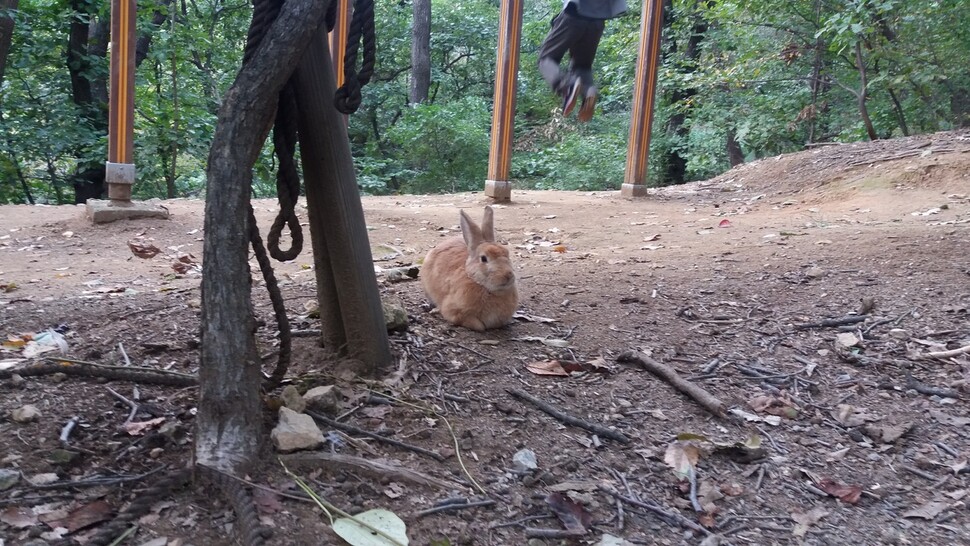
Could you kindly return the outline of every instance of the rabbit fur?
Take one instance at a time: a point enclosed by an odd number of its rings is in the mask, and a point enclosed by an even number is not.
[[[504,326],[510,321],[518,306],[518,296],[515,276],[506,247],[496,243],[493,224],[493,209],[486,205],[481,228],[469,218],[464,210],[460,211],[461,236],[452,237],[440,243],[427,254],[420,275],[425,291],[447,321],[453,324],[478,331]]]

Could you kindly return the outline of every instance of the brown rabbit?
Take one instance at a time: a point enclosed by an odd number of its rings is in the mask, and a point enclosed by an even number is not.
[[[464,211],[459,212],[462,236],[449,238],[438,245],[427,254],[420,274],[424,288],[432,302],[438,306],[443,317],[450,323],[478,331],[504,326],[510,321],[518,306],[518,298],[514,272],[511,265],[508,250],[503,246],[495,243],[493,223],[493,209],[486,205],[481,228],[470,219]]]

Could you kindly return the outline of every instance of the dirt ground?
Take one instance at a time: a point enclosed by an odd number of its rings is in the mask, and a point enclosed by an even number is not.
[[[303,464],[292,468],[332,504],[351,513],[383,506],[403,518],[412,544],[622,544],[606,534],[637,544],[946,544],[970,543],[970,435],[970,132],[953,132],[889,141],[825,147],[745,164],[713,180],[652,191],[647,198],[627,201],[614,192],[579,193],[514,191],[512,204],[496,205],[496,230],[512,251],[520,289],[522,318],[505,328],[481,334],[451,327],[427,307],[419,281],[392,282],[385,270],[416,263],[447,231],[457,229],[459,208],[480,218],[483,194],[365,197],[363,202],[383,296],[403,302],[410,319],[409,331],[391,336],[398,369],[374,390],[410,404],[370,395],[361,384],[341,384],[341,422],[444,455],[443,461],[366,437],[322,427],[329,441],[321,450],[401,465],[448,482],[450,487],[418,484],[402,476],[337,465]],[[172,218],[91,225],[80,207],[0,206],[0,334],[8,339],[0,358],[0,544],[52,544],[65,532],[82,543],[153,484],[150,473],[183,466],[190,457],[196,389],[52,375],[11,378],[11,370],[60,352],[37,353],[54,329],[63,334],[67,357],[101,364],[146,366],[193,374],[198,368],[200,274],[190,265],[179,274],[171,266],[178,254],[202,255],[203,202],[192,200],[165,201]],[[123,544],[238,544],[237,517],[220,494],[191,485],[154,504]],[[257,509],[275,544],[338,544],[321,511],[295,497],[299,492],[268,450],[262,472],[251,481],[289,496],[258,490]],[[294,328],[313,331],[320,325],[306,310],[316,294],[309,251],[276,269]],[[682,379],[716,397],[732,413],[720,418],[636,363],[617,362],[620,354],[632,350],[677,371]],[[333,382],[313,336],[296,338],[291,375],[300,388]],[[278,334],[263,284],[257,280],[254,291],[260,351],[272,355]],[[510,388],[525,392],[575,418],[610,429],[601,435],[564,422],[509,394]],[[455,496],[492,504],[419,514]],[[577,538],[528,538],[577,523],[589,531]],[[275,213],[275,201],[259,201],[255,208],[264,234]],[[163,251],[150,260],[135,257],[127,243],[153,244]],[[29,404],[41,412],[31,423],[16,423],[10,413]],[[542,376],[533,370],[554,360],[572,372]],[[523,449],[535,453],[536,469],[512,458]],[[130,407],[108,389],[140,404],[129,424]],[[76,423],[65,441],[58,439],[72,418]],[[275,417],[268,409],[266,435],[266,443]]]

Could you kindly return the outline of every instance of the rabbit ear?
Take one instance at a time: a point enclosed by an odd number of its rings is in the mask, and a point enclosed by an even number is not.
[[[483,241],[482,230],[468,216],[464,210],[460,210],[460,222],[463,238],[470,252],[473,250]]]
[[[485,206],[481,232],[484,241],[490,242],[494,242],[495,238],[493,218],[493,210],[491,206]]]

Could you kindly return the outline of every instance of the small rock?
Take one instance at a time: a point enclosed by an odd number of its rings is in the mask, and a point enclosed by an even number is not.
[[[910,339],[911,336],[907,330],[900,328],[894,328],[889,331],[889,335],[895,339],[906,340]]]
[[[300,450],[314,449],[324,444],[324,438],[322,433],[310,416],[296,412],[286,407],[282,407],[279,411],[279,421],[276,427],[271,431],[271,439],[278,452],[288,452]]]
[[[5,469],[0,469],[0,492],[10,488],[19,481],[20,474],[17,470],[3,468]]]
[[[297,413],[301,413],[307,408],[307,404],[294,385],[288,385],[283,390],[281,394],[281,398],[285,406]]]
[[[538,468],[536,455],[531,449],[523,449],[514,454],[512,460],[514,469],[518,472],[523,473],[530,472]]]
[[[860,340],[858,338],[855,333],[849,332],[841,333],[836,336],[836,340],[835,342],[837,347],[850,348],[858,345]]]
[[[12,374],[10,378],[10,386],[17,388],[24,388],[26,384],[26,380],[18,374]]]
[[[17,409],[11,410],[10,415],[13,421],[19,423],[29,423],[38,420],[42,415],[39,409],[33,405],[28,404]]]
[[[51,375],[49,379],[55,383],[61,383],[67,380],[68,376],[63,372],[59,372]]]
[[[806,276],[814,279],[823,277],[826,273],[824,269],[814,266],[806,270],[805,273]]]
[[[165,437],[174,445],[184,445],[188,439],[188,433],[185,426],[181,423],[177,421],[167,421],[159,427],[158,432],[161,435]]]
[[[339,397],[334,385],[323,386],[315,387],[307,391],[302,397],[305,402],[306,407],[323,413],[332,414],[336,413],[339,408]]]
[[[394,298],[384,298],[382,301],[382,306],[386,327],[389,332],[405,332],[408,328],[408,318],[406,310],[401,300]]]
[[[156,459],[160,458],[165,451],[164,448],[157,447],[152,449],[148,452],[148,456],[152,459]]]

